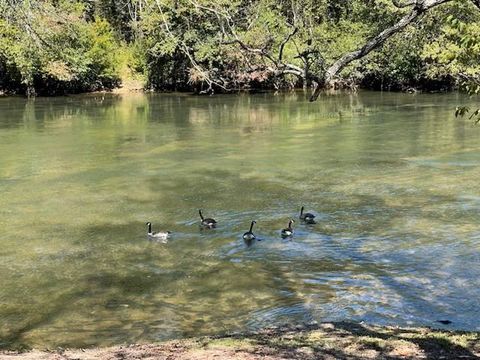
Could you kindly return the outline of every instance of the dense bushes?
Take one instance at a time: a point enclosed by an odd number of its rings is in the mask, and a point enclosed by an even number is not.
[[[3,70],[0,76],[0,82],[4,90],[32,95],[37,94],[56,94],[89,91],[115,87],[119,81],[118,65],[115,53],[118,47],[114,34],[108,22],[104,19],[95,18],[94,21],[88,22],[83,18],[83,6],[78,3],[73,4],[63,3],[54,5],[46,3],[19,3],[15,5],[8,5],[0,21],[0,66]]]

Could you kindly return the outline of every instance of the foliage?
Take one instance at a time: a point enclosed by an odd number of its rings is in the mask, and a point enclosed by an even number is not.
[[[457,106],[455,113],[455,117],[464,117],[470,112],[470,108],[466,106]],[[476,109],[469,117],[469,119],[473,119],[474,120],[474,124],[479,124],[480,122],[480,109]]]
[[[441,35],[430,46],[430,58],[434,59],[436,64],[429,69],[432,76],[438,76],[438,74],[448,74],[456,77],[459,87],[472,95],[478,95],[480,92],[480,73],[478,65],[480,64],[480,15],[473,13],[469,17],[469,12],[465,10],[465,3],[455,14],[448,15],[445,20]],[[455,117],[464,117],[471,111],[469,119],[473,119],[475,124],[480,124],[480,109],[470,111],[470,108],[465,106],[457,106],[455,113]]]
[[[110,25],[105,19],[95,18],[91,23],[83,19],[83,8],[80,3],[59,2],[55,5],[31,1],[18,3],[10,6],[0,19],[0,65],[7,70],[1,78],[2,86],[9,90],[31,94],[36,92],[50,94],[66,92],[88,91],[114,87],[118,82],[117,60],[115,54],[118,45]]]
[[[192,90],[204,92],[242,88],[273,88],[309,86],[321,77],[326,68],[346,53],[354,50],[408,13],[409,9],[396,7],[391,0],[121,0],[115,2],[108,0],[34,0],[24,1],[0,0],[0,88],[16,92],[49,94],[106,89],[118,86],[121,77],[146,78],[147,88],[168,90]],[[453,0],[425,14],[420,22],[411,24],[402,32],[388,39],[384,45],[364,58],[345,67],[336,81],[342,84],[360,85],[371,88],[392,89],[420,88],[429,90],[462,87],[467,90],[480,91],[478,76],[480,68],[480,12],[469,2]],[[307,72],[318,76],[306,77]]]
[[[473,12],[468,12],[464,5],[462,11],[457,11],[460,16],[451,14],[445,17],[441,27],[435,40],[424,46],[424,50],[422,55],[427,64],[426,73],[428,77],[435,78],[448,76],[453,77],[468,91],[472,90],[476,93],[480,92],[480,87],[470,88],[473,84],[469,84],[471,80],[478,79],[480,75],[479,71],[480,55],[480,14]],[[464,15],[471,13],[471,16]]]

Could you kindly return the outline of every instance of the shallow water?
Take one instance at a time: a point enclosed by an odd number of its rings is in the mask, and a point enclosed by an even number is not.
[[[480,331],[480,126],[452,117],[456,105],[476,105],[475,100],[455,94],[423,95],[362,92],[354,95],[326,96],[316,103],[307,103],[304,93],[196,97],[181,95],[96,95],[36,99],[0,98],[0,347],[34,346],[38,347],[103,345],[149,341],[239,330],[251,330],[270,325],[347,319],[381,324],[441,326],[436,320],[452,320],[451,328]],[[318,216],[316,226],[297,223],[295,238],[283,241],[278,233],[297,212],[302,204]],[[147,241],[145,221],[152,221],[155,229],[172,230],[175,236],[166,244]],[[197,208],[220,221],[216,230],[199,229]],[[241,237],[254,218],[258,222],[254,230],[262,240],[247,248]]]

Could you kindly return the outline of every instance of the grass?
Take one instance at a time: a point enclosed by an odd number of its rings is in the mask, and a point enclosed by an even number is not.
[[[59,350],[51,352],[34,350],[29,352],[0,352],[0,360],[33,359],[50,360],[62,358],[68,360],[78,359],[82,360],[99,359],[201,359],[240,359],[244,360],[257,359],[406,359],[480,359],[480,333],[437,330],[426,328],[406,328],[373,326],[360,323],[340,322],[316,324],[294,327],[270,328],[256,333],[227,335],[179,340],[156,344],[139,344],[106,348]]]

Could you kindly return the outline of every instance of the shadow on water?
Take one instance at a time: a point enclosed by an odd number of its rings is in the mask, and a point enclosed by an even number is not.
[[[30,349],[29,341],[24,341],[24,336],[31,331],[41,327],[47,326],[52,323],[65,312],[68,311],[73,301],[84,294],[81,290],[78,290],[73,292],[63,294],[59,296],[51,295],[47,306],[43,306],[41,310],[29,315],[30,315],[28,319],[21,319],[15,316],[15,325],[14,325],[3,330],[0,334],[0,349]],[[8,326],[9,325],[4,322],[1,327]]]

